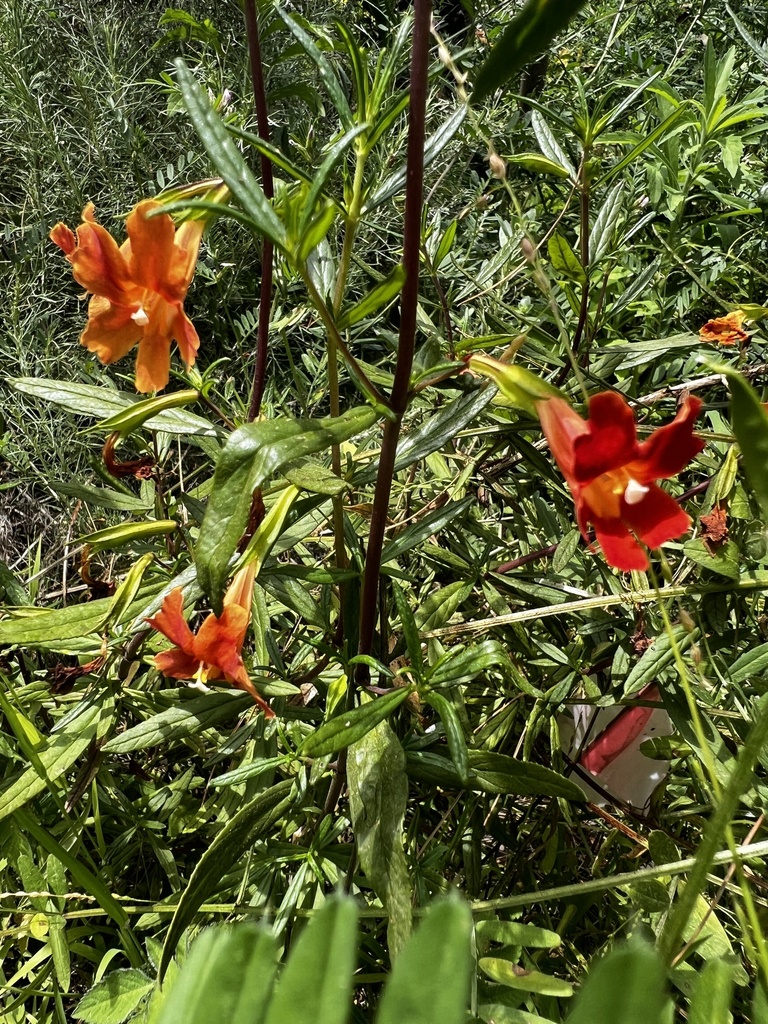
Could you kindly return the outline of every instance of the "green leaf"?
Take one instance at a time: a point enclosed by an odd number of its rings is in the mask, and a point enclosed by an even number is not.
[[[133,494],[127,494],[112,488],[91,486],[77,482],[68,482],[55,480],[48,481],[50,487],[57,493],[72,497],[100,507],[137,514],[145,514],[152,510],[152,504]]]
[[[550,174],[562,178],[570,177],[570,172],[568,168],[563,166],[558,162],[538,153],[527,153],[525,154],[514,154],[505,158],[507,163],[520,166],[527,170],[541,174]]]
[[[216,614],[221,614],[223,590],[230,571],[230,561],[247,525],[254,488],[261,486],[278,470],[302,457],[322,451],[355,435],[370,426],[376,419],[375,411],[367,407],[356,407],[336,418],[291,420],[284,419],[246,424],[231,435],[217,462],[211,494],[196,549],[197,572],[200,584],[209,596]]]
[[[389,716],[413,691],[413,687],[401,687],[372,701],[352,710],[341,714],[327,721],[305,739],[301,746],[299,753],[303,756],[315,758],[334,753],[359,740],[379,723]]]
[[[469,769],[469,781],[465,786],[451,760],[436,754],[424,751],[406,751],[408,773],[415,778],[450,788],[503,794],[526,795],[543,795],[584,802],[584,795],[577,785],[551,769],[529,762],[524,762],[505,755],[470,749],[468,753]]]
[[[133,726],[113,737],[103,748],[104,753],[123,754],[162,744],[169,747],[173,744],[233,718],[254,705],[251,696],[240,691],[216,691],[181,702],[137,725]]]
[[[302,932],[278,981],[264,1024],[346,1024],[352,1007],[352,979],[356,961],[357,907],[354,899],[346,896],[335,896],[328,899]]]
[[[354,119],[343,89],[334,69],[307,31],[282,8],[275,4],[277,12],[305,52],[316,65],[319,75],[346,130],[354,127]]]
[[[421,924],[399,956],[383,991],[375,1021],[379,1024],[462,1024],[466,1021],[472,958],[470,943],[472,921],[468,906],[457,897],[437,901],[430,907]]]
[[[110,604],[101,628],[107,631],[120,623],[134,604],[145,573],[155,556],[153,552],[147,552],[134,564],[110,600]]]
[[[665,1024],[664,1008],[666,1000],[665,969],[658,954],[651,947],[639,942],[635,942],[614,949],[591,969],[575,1003],[574,1009],[567,1019],[567,1024]]]
[[[751,648],[739,657],[730,667],[729,676],[732,683],[737,684],[742,683],[752,676],[761,675],[768,667],[768,642]]]
[[[338,319],[338,326],[340,330],[345,330],[364,319],[374,314],[382,307],[393,300],[400,293],[405,277],[405,272],[403,266],[399,265],[382,282],[378,284],[361,300],[343,312]]]
[[[507,27],[478,72],[471,98],[474,104],[480,102],[509,80],[517,70],[540,54],[576,14],[584,4],[585,0],[527,0],[526,5]]]
[[[91,989],[80,1001],[72,1012],[74,1020],[81,1020],[88,1024],[122,1024],[137,1007],[146,994],[152,990],[154,983],[144,972],[137,969],[114,970]]]
[[[732,1018],[730,1008],[734,982],[734,965],[721,958],[714,958],[707,961],[697,975],[688,1010],[687,1024],[731,1024]]]
[[[347,774],[350,811],[361,867],[388,915],[388,943],[392,959],[398,956],[410,935],[412,919],[411,911],[412,889],[404,847],[403,823],[407,807],[408,781],[405,769],[405,758],[400,742],[386,721],[382,721],[348,749]]]
[[[49,402],[58,406],[73,414],[99,418],[115,416],[142,402],[137,396],[121,393],[110,388],[42,378],[22,378],[10,378],[9,383],[18,391]],[[146,422],[144,426],[150,430],[162,431],[173,434],[217,437],[219,431],[205,419],[186,411],[167,409]]]
[[[299,233],[303,233],[310,218],[314,211],[315,206],[339,161],[356,139],[369,127],[366,123],[351,128],[330,146],[312,180],[311,186],[305,198],[305,211],[299,223]]]
[[[262,792],[237,812],[216,835],[198,861],[182,894],[167,933],[157,976],[161,983],[182,934],[204,901],[216,888],[219,881],[235,862],[284,815],[293,802],[292,790],[294,783],[290,779],[281,782]]]
[[[755,391],[739,373],[729,367],[722,367],[722,371],[726,374],[731,394],[731,419],[734,433],[741,449],[747,479],[758,501],[764,516],[768,517],[768,412],[762,404]]]
[[[469,495],[458,501],[450,501],[441,507],[428,514],[408,527],[396,537],[385,545],[382,554],[382,564],[395,560],[407,551],[419,545],[425,540],[438,532],[445,526],[456,518],[461,516],[465,511],[476,503],[475,495]]]
[[[495,942],[505,945],[512,945],[527,948],[547,948],[552,949],[561,945],[562,941],[561,936],[551,930],[515,921],[481,920],[476,923],[476,934],[478,941],[487,942]]]
[[[418,681],[423,677],[423,659],[421,639],[414,615],[411,609],[405,594],[399,585],[393,580],[392,587],[398,614],[413,672]]]
[[[643,137],[621,160],[607,171],[594,185],[598,187],[605,184],[633,162],[644,152],[669,131],[689,112],[689,101],[685,101],[651,132]]]
[[[438,691],[431,691],[426,694],[426,700],[438,713],[444,728],[449,750],[453,764],[464,787],[469,783],[468,751],[466,739],[458,713],[452,702]]]
[[[100,705],[92,703],[84,706],[82,711],[65,731],[54,733],[44,748],[36,751],[33,764],[18,775],[6,781],[0,793],[0,820],[17,811],[69,770],[94,739],[103,711]]]
[[[242,921],[234,926],[208,927],[196,937],[168,996],[165,1001],[155,1024],[211,1024],[219,1021],[228,1024],[257,1024],[262,1020],[272,992],[277,958],[276,942],[269,929]]]
[[[586,275],[584,269],[566,239],[556,231],[549,239],[547,245],[548,254],[553,268],[557,273],[580,283],[586,281]]]
[[[608,194],[597,216],[590,235],[590,265],[597,264],[603,256],[610,250],[617,224],[623,209],[623,202],[624,182],[619,182]]]
[[[286,240],[285,229],[217,114],[210,105],[208,98],[183,60],[179,57],[175,62],[178,83],[191,120],[208,154],[225,183],[250,219],[255,230],[272,241],[276,245],[284,249]]]
[[[138,402],[130,407],[94,425],[91,430],[103,431],[107,433],[119,432],[122,437],[127,437],[136,429],[142,426],[149,420],[168,409],[183,407],[200,399],[200,393],[196,390],[186,390],[179,392],[160,396]]]
[[[656,679],[663,669],[674,661],[675,655],[669,638],[665,633],[656,638],[633,667],[624,684],[624,697],[628,697],[643,689],[649,682]],[[690,632],[682,626],[673,627],[676,643],[681,652],[686,650],[698,639],[699,633],[696,629]]]
[[[702,538],[698,537],[685,543],[683,547],[683,554],[692,561],[703,567],[728,578],[736,580],[740,577],[739,551],[738,546],[731,540],[727,540],[713,551]]]
[[[79,537],[79,543],[90,546],[94,551],[114,548],[126,544],[172,533],[178,529],[179,525],[175,520],[160,520],[144,522],[122,524]]]
[[[424,169],[437,158],[458,131],[466,116],[466,109],[465,105],[460,105],[434,134],[427,139],[424,148],[423,163]],[[374,193],[366,198],[362,213],[369,213],[401,190],[405,184],[407,175],[407,165],[403,164],[400,168],[387,178],[377,188]]]
[[[478,962],[479,968],[491,979],[505,986],[521,991],[539,994],[557,998],[568,998],[572,996],[574,991],[572,985],[565,981],[537,971],[525,969],[505,959],[497,957],[482,957]]]
[[[510,665],[509,656],[504,646],[497,640],[487,640],[465,648],[451,649],[430,669],[429,682],[433,687],[447,686],[470,681],[493,666],[505,668]]]
[[[542,113],[537,109],[533,109],[531,113],[531,123],[538,143],[544,155],[550,160],[562,167],[574,182],[577,177],[576,170]]]

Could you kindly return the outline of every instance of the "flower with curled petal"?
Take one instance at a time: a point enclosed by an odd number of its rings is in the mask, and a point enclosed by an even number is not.
[[[573,494],[578,525],[585,536],[590,522],[608,563],[623,571],[647,569],[649,562],[641,543],[652,549],[687,532],[692,521],[674,499],[657,485],[656,481],[677,475],[705,446],[693,433],[693,424],[702,404],[698,398],[687,396],[673,422],[656,430],[643,442],[638,441],[633,413],[623,396],[613,392],[603,392],[589,399],[589,418],[585,420],[563,399],[555,397],[537,401],[536,409],[551,451]]]
[[[95,221],[93,204],[89,203],[82,212],[82,224],[74,232],[60,221],[50,232],[50,239],[63,250],[72,267],[75,280],[91,294],[88,310],[88,322],[79,340],[106,365],[120,359],[138,344],[135,384],[139,392],[150,392],[165,388],[169,378],[171,341],[175,341],[187,368],[194,364],[199,344],[198,334],[182,307],[195,269],[204,224],[202,220],[187,220],[177,230],[170,215],[158,212],[163,206],[154,200],[146,200],[137,204],[126,220],[127,240],[120,246],[106,229]]]
[[[255,688],[246,670],[241,653],[251,616],[251,607],[256,565],[251,563],[236,574],[224,598],[221,617],[210,612],[195,635],[191,630],[183,615],[183,594],[181,588],[176,588],[166,596],[157,615],[147,619],[148,623],[172,641],[175,646],[154,656],[155,665],[165,676],[183,680],[194,680],[199,687],[223,679],[232,685],[249,693],[269,718],[275,715]]]

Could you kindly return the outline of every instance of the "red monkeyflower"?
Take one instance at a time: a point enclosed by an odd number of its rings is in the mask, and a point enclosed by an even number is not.
[[[687,396],[674,420],[653,432],[645,442],[638,442],[633,413],[623,396],[612,392],[594,395],[589,402],[589,417],[585,422],[564,399],[553,397],[536,401],[536,409],[551,450],[573,494],[578,524],[585,537],[590,522],[608,563],[623,571],[647,569],[649,560],[639,541],[652,549],[687,532],[692,521],[674,499],[660,488],[654,481],[675,476],[703,449],[705,443],[693,436],[693,424],[702,404],[698,398]]]
[[[184,312],[183,303],[194,272],[204,224],[202,220],[189,220],[176,229],[170,215],[161,213],[151,218],[147,215],[162,208],[160,204],[152,199],[138,203],[126,220],[127,240],[119,247],[110,233],[95,221],[93,204],[89,203],[82,212],[83,223],[74,232],[62,222],[57,223],[50,232],[50,239],[63,250],[72,266],[75,280],[92,295],[88,309],[88,322],[79,340],[105,364],[119,360],[138,344],[139,348],[136,365],[136,389],[141,392],[160,390],[168,384],[171,341],[175,339],[187,368],[194,364],[199,344],[197,332]]]
[[[176,646],[155,656],[155,665],[164,675],[178,679],[195,680],[202,685],[223,679],[236,687],[247,691],[264,711],[267,717],[273,717],[274,713],[256,690],[243,663],[241,653],[250,620],[255,570],[255,562],[236,573],[224,598],[222,616],[210,613],[194,635],[183,616],[183,593],[179,587],[167,595],[157,615],[147,619],[151,626],[171,640]]]

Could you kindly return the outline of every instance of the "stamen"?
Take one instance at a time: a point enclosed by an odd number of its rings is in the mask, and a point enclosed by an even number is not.
[[[131,319],[135,321],[140,326],[146,326],[149,322],[149,318],[142,305],[138,310],[131,315]]]
[[[649,491],[649,487],[641,484],[630,477],[624,492],[624,499],[628,505],[635,505],[640,503],[644,497]]]

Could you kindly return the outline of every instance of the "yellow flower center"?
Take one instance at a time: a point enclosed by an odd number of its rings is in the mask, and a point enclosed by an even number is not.
[[[620,518],[622,497],[629,506],[639,504],[650,488],[640,483],[632,477],[625,466],[602,474],[581,490],[583,496],[595,515],[602,519]]]

